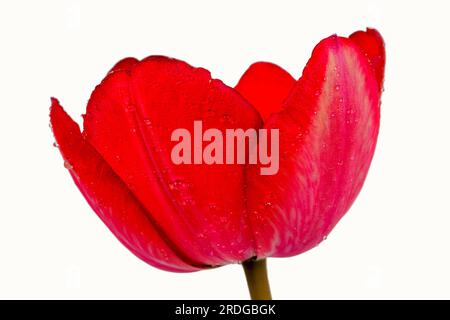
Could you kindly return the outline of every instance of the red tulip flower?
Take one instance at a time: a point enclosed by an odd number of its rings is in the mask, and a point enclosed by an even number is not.
[[[323,240],[352,205],[364,182],[374,153],[379,128],[380,104],[384,73],[385,57],[383,40],[377,30],[369,29],[344,38],[334,35],[321,41],[315,48],[299,80],[295,79],[280,67],[266,62],[255,63],[246,71],[234,89],[211,77],[207,70],[193,67],[182,61],[160,56],[151,56],[141,61],[129,57],[117,63],[93,92],[87,106],[83,132],[67,114],[56,99],[52,99],[50,118],[55,138],[72,178],[94,211],[121,242],[139,258],[160,269],[176,272],[191,272],[236,263],[243,263],[253,298],[270,298],[265,268],[265,258],[294,256],[313,248]],[[203,127],[224,131],[228,128],[279,129],[279,168],[276,174],[261,175],[262,163],[174,164],[170,156],[174,143],[170,136],[175,129],[184,128],[191,132],[195,121],[203,122]]]

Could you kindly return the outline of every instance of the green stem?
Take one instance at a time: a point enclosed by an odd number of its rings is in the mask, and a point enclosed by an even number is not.
[[[252,300],[272,300],[267,272],[266,259],[257,260],[253,259],[248,260],[243,262],[243,266],[250,294]]]

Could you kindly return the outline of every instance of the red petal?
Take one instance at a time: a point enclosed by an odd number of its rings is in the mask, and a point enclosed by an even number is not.
[[[318,244],[330,231],[349,208],[360,190],[365,178],[374,152],[379,126],[380,92],[377,81],[365,56],[357,46],[349,39],[333,36],[320,42],[314,50],[301,78],[297,83],[285,103],[285,109],[272,117],[264,124],[267,129],[276,128],[280,130],[280,168],[278,174],[270,176],[260,176],[260,166],[248,167],[248,202],[252,225],[255,231],[258,256],[289,256],[298,254]]]
[[[182,253],[176,252],[168,245],[164,236],[135,197],[92,146],[83,139],[78,126],[65,112],[56,99],[52,99],[50,118],[53,131],[60,150],[65,160],[65,165],[69,170],[75,182],[93,209],[118,239],[131,251],[137,256],[148,263],[161,269],[178,272],[186,272],[199,270],[199,267],[192,266],[190,261],[183,257]]]
[[[382,89],[384,77],[385,61],[385,48],[383,38],[377,30],[368,28],[365,32],[363,31],[358,31],[354,33],[349,37],[352,41],[358,45],[363,52],[367,58],[372,70],[375,74],[380,89]]]
[[[114,65],[108,73],[108,74],[111,73],[118,71],[131,71],[132,68],[139,62],[136,58],[130,57],[129,57],[121,60]]]
[[[296,81],[288,72],[274,64],[266,62],[258,62],[251,65],[241,78],[235,88],[238,92],[258,110],[264,121],[273,113],[280,111],[282,104],[294,86]]]
[[[107,77],[91,96],[85,120],[85,131],[87,138],[102,155],[142,203],[171,241],[191,259],[209,265],[216,265],[245,260],[254,254],[251,235],[244,211],[244,165],[174,165],[170,156],[172,148],[176,143],[170,140],[173,129],[186,128],[193,134],[193,120],[202,120],[204,131],[208,128],[244,128],[260,126],[260,120],[256,112],[235,92],[217,80],[212,80],[207,70],[192,67],[183,62],[163,57],[150,57],[134,66],[130,72],[115,72]]]

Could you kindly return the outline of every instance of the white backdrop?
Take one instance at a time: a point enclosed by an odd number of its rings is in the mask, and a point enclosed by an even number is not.
[[[248,295],[243,273],[239,264],[191,274],[174,274],[152,268],[133,256],[112,235],[89,207],[71,180],[58,151],[52,147],[53,139],[48,123],[49,96],[57,96],[70,114],[80,121],[90,93],[114,63],[125,56],[169,55],[209,69],[214,76],[233,86],[251,62],[262,60],[276,62],[298,78],[316,43],[332,33],[347,35],[366,26],[376,27],[385,38],[387,49],[386,77],[379,142],[367,181],[355,204],[326,240],[318,247],[298,257],[268,260],[273,296],[280,299],[345,298],[450,298],[450,207],[449,203],[450,125],[450,79],[449,1],[221,1],[103,1],[59,0],[54,1],[1,1],[0,13],[0,298],[177,298],[246,299]]]

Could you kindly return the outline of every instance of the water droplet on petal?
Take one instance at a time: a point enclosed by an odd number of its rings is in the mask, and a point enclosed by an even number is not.
[[[208,207],[209,207],[209,209],[213,210],[217,209],[217,204],[213,203],[210,203]]]
[[[178,191],[182,189],[189,188],[189,184],[184,182],[184,181],[180,179],[176,179],[169,183],[169,189],[174,190],[178,190]]]
[[[142,121],[144,121],[144,123],[147,127],[151,127],[152,125],[152,123],[150,119],[146,118]]]
[[[131,112],[135,111],[135,106],[133,105],[128,105],[125,107],[125,111],[127,112]]]
[[[64,161],[64,167],[69,170],[73,169],[73,167],[68,161]]]
[[[224,113],[222,116],[222,122],[230,122],[231,118],[231,117],[228,113]]]

